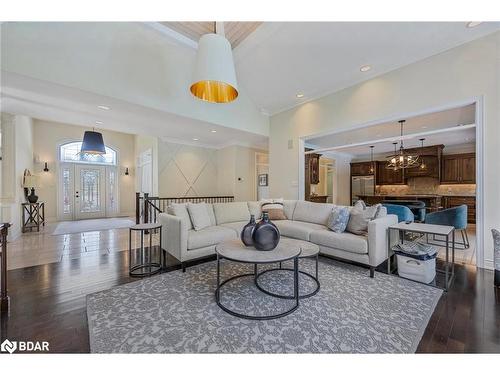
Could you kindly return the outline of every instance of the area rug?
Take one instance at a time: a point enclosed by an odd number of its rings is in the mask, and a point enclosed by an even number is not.
[[[319,265],[321,289],[315,296],[301,300],[298,310],[280,319],[259,321],[236,318],[221,310],[214,301],[216,278],[215,261],[188,268],[185,273],[175,271],[123,285],[87,296],[87,310],[91,352],[96,353],[411,353],[415,351],[442,292],[438,289],[404,279],[379,273],[372,280],[367,269],[322,258]],[[224,285],[220,302],[239,312],[256,315],[280,312],[288,308],[293,301],[277,299],[264,294],[255,287],[252,277],[244,277]],[[291,292],[292,272],[265,273],[259,283],[271,291],[282,293]],[[221,274],[224,279],[233,275],[252,271],[250,266],[225,262]],[[304,275],[300,280],[302,293],[313,286]],[[301,261],[301,269],[313,270],[313,262]]]
[[[60,222],[57,226],[52,235],[59,235],[77,233],[97,231],[123,228],[127,228],[131,226],[135,225],[135,222],[127,218],[107,218],[105,219],[93,219],[73,221]]]

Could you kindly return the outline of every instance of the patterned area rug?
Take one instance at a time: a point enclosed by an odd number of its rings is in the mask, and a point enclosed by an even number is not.
[[[437,289],[393,276],[377,273],[372,280],[367,269],[326,259],[320,259],[319,270],[321,289],[315,296],[301,300],[299,309],[284,318],[265,321],[253,321],[234,317],[221,310],[215,303],[214,295],[216,280],[215,261],[188,268],[185,273],[175,271],[124,285],[87,296],[87,307],[91,353],[342,353],[410,353],[415,351],[442,292]],[[254,286],[252,277],[245,277],[226,284],[221,294],[221,302],[235,310],[255,315],[281,312],[287,309],[293,301],[278,299],[265,295]],[[260,285],[274,292],[291,293],[292,272],[267,272],[260,278]],[[251,272],[253,266],[236,264],[226,261],[221,272],[224,278],[237,274]],[[300,277],[301,293],[309,292],[313,285],[309,278]],[[301,269],[314,270],[313,262],[301,259]]]

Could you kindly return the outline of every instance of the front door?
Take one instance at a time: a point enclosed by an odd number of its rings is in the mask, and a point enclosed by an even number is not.
[[[106,204],[105,200],[106,194],[106,169],[104,166],[84,165],[75,165],[75,185],[74,189],[75,205],[75,219],[101,218],[106,216]]]

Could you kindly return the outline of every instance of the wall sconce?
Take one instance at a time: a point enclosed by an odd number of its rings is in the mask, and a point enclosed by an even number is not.
[[[48,164],[46,161],[44,164],[44,167],[43,171],[45,172],[49,172]]]
[[[129,174],[129,169],[127,166],[125,169],[125,175],[128,176]]]

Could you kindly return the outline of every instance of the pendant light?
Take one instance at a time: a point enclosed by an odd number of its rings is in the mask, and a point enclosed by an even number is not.
[[[85,131],[81,148],[80,153],[83,154],[94,154],[101,155],[106,154],[106,151],[104,143],[102,134],[98,132],[97,133],[93,127],[93,131]]]
[[[400,126],[400,146],[399,151],[395,151],[394,155],[390,156],[388,162],[387,168],[395,170],[411,168],[417,167],[419,166],[418,162],[419,156],[417,155],[413,155],[405,154],[404,146],[403,141],[403,126],[406,120],[401,120],[397,122],[399,122]]]
[[[425,138],[420,138],[421,146],[421,159],[420,168],[421,170],[425,170],[427,167],[424,160],[422,156],[423,155],[423,151]]]
[[[373,150],[375,146],[371,145],[370,147],[371,155],[371,159],[370,170],[369,168],[370,173],[374,173],[374,163],[373,154]]]
[[[231,45],[224,35],[224,26],[222,22],[220,23],[214,23],[214,34],[204,34],[199,41],[193,81],[190,87],[191,93],[198,99],[214,103],[228,103],[236,99],[238,95],[238,90]]]

